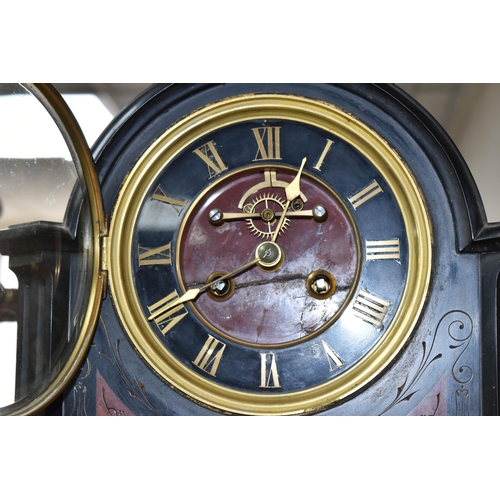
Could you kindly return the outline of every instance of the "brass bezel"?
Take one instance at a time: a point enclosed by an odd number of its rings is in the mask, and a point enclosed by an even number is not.
[[[99,182],[95,170],[94,160],[82,132],[71,111],[64,100],[53,86],[49,84],[22,84],[28,91],[41,102],[56,124],[67,145],[72,157],[78,177],[78,181],[86,187],[86,193],[89,199],[90,222],[87,227],[91,228],[86,236],[89,242],[88,256],[91,285],[90,294],[87,309],[80,312],[82,317],[80,330],[73,349],[70,355],[58,373],[39,394],[28,400],[21,400],[0,409],[0,415],[29,415],[37,413],[51,403],[63,390],[73,378],[83,363],[96,327],[103,296],[103,291],[107,277],[102,271],[101,254],[101,238],[105,230],[104,225],[104,212]]]
[[[329,103],[294,95],[264,94],[247,94],[226,99],[197,110],[172,126],[149,147],[137,162],[124,184],[117,201],[110,231],[110,283],[119,317],[128,335],[138,352],[161,377],[180,391],[201,404],[222,412],[259,415],[312,413],[336,403],[357,391],[383,371],[406,343],[416,325],[425,304],[432,268],[432,242],[431,227],[425,204],[418,186],[409,169],[385,140],[354,116]],[[353,146],[377,168],[392,190],[401,210],[407,231],[409,252],[407,280],[399,307],[391,323],[371,351],[350,368],[333,379],[320,385],[292,393],[276,394],[256,394],[225,388],[203,378],[176,360],[165,348],[149,324],[134,293],[134,279],[131,260],[133,228],[144,196],[159,173],[177,153],[202,136],[223,126],[250,119],[289,119],[313,125],[338,136]]]

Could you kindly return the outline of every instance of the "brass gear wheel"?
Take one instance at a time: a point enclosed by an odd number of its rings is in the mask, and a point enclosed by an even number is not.
[[[280,217],[275,215],[278,212],[282,212],[286,203],[284,199],[275,194],[267,194],[259,195],[243,207],[245,213],[260,213],[261,217],[257,219],[247,219],[246,223],[251,232],[258,237],[264,239],[270,239],[274,233],[275,227]],[[287,229],[290,223],[290,219],[286,218],[280,230],[280,235]]]

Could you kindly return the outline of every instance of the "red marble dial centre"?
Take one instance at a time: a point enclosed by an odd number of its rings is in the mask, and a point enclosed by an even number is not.
[[[232,278],[233,289],[226,283],[219,284],[217,293],[203,293],[191,304],[199,318],[217,332],[234,340],[245,344],[274,346],[293,343],[320,332],[337,318],[354,290],[359,272],[360,247],[358,233],[348,209],[335,192],[320,180],[303,171],[300,186],[301,196],[291,203],[274,244],[271,240],[276,231],[286,203],[285,186],[294,179],[298,169],[279,166],[241,168],[215,182],[194,201],[180,230],[177,247],[178,274],[184,291],[207,283],[208,276],[222,276],[239,268],[260,256],[260,260]],[[224,297],[225,289],[232,290]]]

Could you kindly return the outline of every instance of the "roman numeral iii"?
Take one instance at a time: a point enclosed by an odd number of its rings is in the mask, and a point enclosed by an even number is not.
[[[399,239],[393,239],[389,240],[365,240],[366,250],[366,260],[385,260],[389,259],[400,260],[400,244]]]

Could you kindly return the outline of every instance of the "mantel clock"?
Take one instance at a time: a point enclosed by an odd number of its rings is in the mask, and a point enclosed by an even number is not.
[[[18,321],[16,398],[1,410],[6,414],[52,412],[70,415],[497,415],[497,353],[496,296],[500,226],[487,224],[479,195],[466,165],[448,136],[426,111],[395,85],[341,84],[198,84],[194,85],[155,85],[142,94],[105,129],[90,155],[67,108],[51,86],[23,86],[23,91],[38,99],[53,116],[71,152],[74,182],[61,223],[35,219],[9,224],[0,231],[0,252],[10,256],[10,266],[19,279],[19,290],[2,290],[2,310]],[[38,341],[43,356],[31,346]]]

